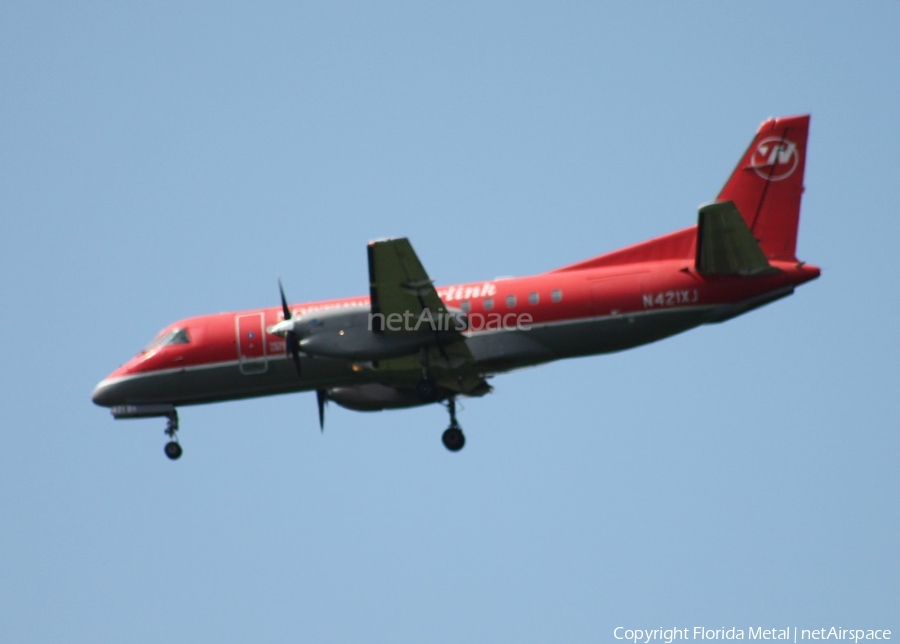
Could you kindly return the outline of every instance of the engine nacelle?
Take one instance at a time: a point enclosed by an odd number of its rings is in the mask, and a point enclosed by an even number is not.
[[[421,400],[413,389],[403,390],[377,383],[371,383],[348,387],[338,387],[327,390],[328,399],[343,407],[357,411],[380,411],[384,409],[391,409],[417,406],[427,404]]]
[[[300,339],[300,350],[309,355],[363,361],[379,360],[411,354],[435,341],[435,333],[442,336],[454,335],[465,328],[465,318],[455,312],[443,320],[443,327],[427,323],[419,324],[419,329],[401,327],[397,332],[378,332],[372,328],[377,324],[380,330],[385,322],[371,316],[369,306],[327,310],[302,315],[295,320],[293,328]]]

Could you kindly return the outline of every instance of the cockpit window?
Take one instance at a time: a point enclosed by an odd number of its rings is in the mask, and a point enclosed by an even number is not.
[[[163,344],[188,344],[190,340],[186,329],[175,329],[168,334]]]
[[[148,353],[162,346],[178,344],[188,344],[190,339],[186,329],[180,329],[176,328],[164,333],[162,333],[152,340],[142,351],[142,353]]]

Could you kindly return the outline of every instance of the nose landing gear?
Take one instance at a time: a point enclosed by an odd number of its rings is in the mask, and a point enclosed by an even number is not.
[[[177,438],[178,422],[177,411],[173,410],[167,414],[168,423],[164,433],[171,439],[165,444],[164,451],[167,457],[171,460],[177,460],[181,457],[183,450],[179,443]]]
[[[164,452],[169,459],[176,460],[180,458],[183,450],[177,440],[178,418],[176,409],[173,403],[162,403],[158,404],[130,404],[114,406],[110,410],[115,419],[128,418],[149,418],[166,417],[168,422],[164,433],[169,437],[169,442],[165,445]]]

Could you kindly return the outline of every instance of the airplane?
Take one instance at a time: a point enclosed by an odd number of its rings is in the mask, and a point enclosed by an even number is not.
[[[713,203],[699,207],[697,225],[536,275],[435,287],[406,237],[368,242],[369,295],[290,305],[279,278],[280,306],[186,318],[164,328],[139,354],[104,378],[93,391],[92,402],[110,409],[115,419],[157,417],[167,418],[165,454],[174,461],[184,453],[178,439],[178,407],[295,392],[315,391],[322,432],[327,401],[352,410],[376,411],[439,403],[447,407],[450,422],[441,439],[451,453],[462,449],[466,440],[456,416],[456,397],[481,397],[493,390],[488,380],[498,374],[565,358],[615,352],[650,343],[705,324],[720,323],[792,294],[796,287],[820,276],[819,268],[796,259],[796,247],[810,115],[766,119]]]

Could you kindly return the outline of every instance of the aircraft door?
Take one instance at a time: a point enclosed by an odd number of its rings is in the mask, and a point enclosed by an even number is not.
[[[236,330],[239,366],[242,373],[247,374],[257,374],[267,371],[268,366],[265,342],[265,326],[264,313],[255,313],[236,316]]]

